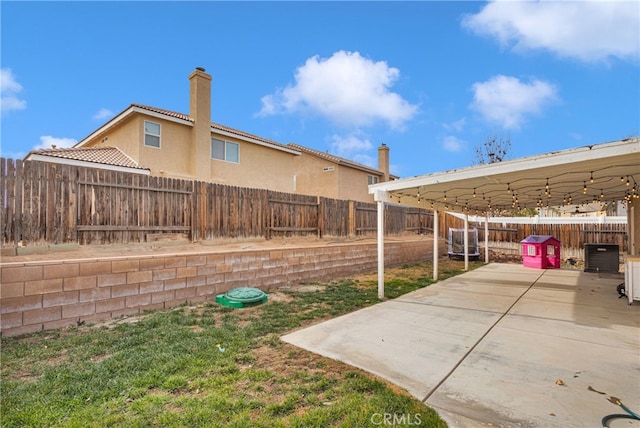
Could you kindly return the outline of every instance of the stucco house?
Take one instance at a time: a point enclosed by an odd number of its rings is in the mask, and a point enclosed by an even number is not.
[[[383,144],[378,151],[378,169],[294,144],[283,144],[235,129],[211,122],[211,87],[212,77],[202,68],[198,67],[189,75],[190,87],[190,108],[189,115],[140,104],[132,104],[75,145],[74,148],[92,148],[115,147],[122,151],[138,165],[149,169],[150,175],[203,181],[230,185],[369,202],[374,200],[368,192],[368,185],[389,180],[389,148]]]

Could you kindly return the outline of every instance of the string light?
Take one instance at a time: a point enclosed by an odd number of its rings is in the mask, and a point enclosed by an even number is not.
[[[592,170],[588,179],[583,179],[582,196],[573,200],[573,193],[579,195],[579,175],[573,185],[578,188],[566,189],[571,192],[557,192],[569,184],[562,177],[573,172],[559,174],[545,177],[544,188],[539,186],[542,176],[530,183],[528,178],[516,180],[513,187],[508,182],[506,190],[513,200],[509,202],[502,193],[496,193],[494,186],[489,183],[489,188],[484,184],[471,188],[471,195],[468,194],[468,189],[450,188],[442,193],[442,198],[434,197],[428,189],[423,192],[424,186],[417,186],[413,188],[414,194],[393,194],[393,199],[398,198],[397,203],[405,203],[409,197],[426,209],[430,204],[437,206],[441,204],[452,210],[471,213],[475,210],[483,211],[488,210],[497,213],[507,214],[515,209],[531,209],[537,206],[543,210],[547,207],[559,208],[583,204],[591,209],[597,209],[605,203],[611,210],[614,205],[623,199],[627,202],[640,197],[640,184],[632,174],[612,175],[602,174],[602,170]],[[596,177],[601,185],[600,192],[597,194]],[[551,193],[551,180],[554,180],[555,194]],[[616,177],[622,181],[620,185],[615,184]],[[485,204],[485,209],[479,208],[479,204]],[[448,195],[453,191],[453,199]],[[501,192],[499,183],[497,192]],[[603,192],[606,186],[607,193]],[[495,204],[491,201],[496,198]],[[598,204],[595,208],[592,203]],[[533,188],[537,190],[532,194]],[[537,199],[535,193],[539,193]],[[482,197],[483,202],[478,201]],[[536,198],[537,202],[532,199]]]

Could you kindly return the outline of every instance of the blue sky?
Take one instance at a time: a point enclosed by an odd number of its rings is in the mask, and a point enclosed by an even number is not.
[[[378,145],[389,145],[393,174],[405,177],[469,166],[476,160],[475,149],[492,137],[511,139],[509,159],[626,138],[640,134],[640,1],[558,2],[207,2],[1,2],[1,156],[20,158],[36,147],[73,146],[132,102],[185,113],[189,113],[189,73],[202,66],[212,75],[212,121],[285,144],[291,142],[376,166]]]

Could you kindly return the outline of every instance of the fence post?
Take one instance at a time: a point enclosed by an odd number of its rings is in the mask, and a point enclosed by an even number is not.
[[[317,220],[318,236],[319,240],[324,234],[324,211],[322,201],[320,196],[317,196]]]
[[[349,221],[348,228],[348,237],[352,237],[356,235],[356,218],[355,201],[351,200],[349,200],[349,204],[348,221]]]

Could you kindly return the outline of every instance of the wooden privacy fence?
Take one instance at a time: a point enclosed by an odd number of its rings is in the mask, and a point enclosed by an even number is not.
[[[147,241],[151,234],[183,234],[193,241],[227,238],[269,238],[279,236],[325,236],[344,237],[356,235],[375,235],[377,231],[377,208],[375,203],[341,200],[200,182],[33,161],[23,161],[0,158],[2,247],[71,243],[86,244],[134,243]],[[489,228],[489,242],[518,242],[530,235],[551,235],[561,240],[565,247],[582,249],[585,243],[617,243],[624,252],[627,248],[625,224],[492,224]],[[388,235],[433,232],[433,212],[423,209],[385,204],[385,230]],[[439,236],[448,237],[448,228],[463,228],[463,220],[441,212],[439,216]],[[480,240],[484,240],[484,226],[477,226]]]
[[[11,160],[2,158],[0,162],[2,234],[2,247],[69,243],[90,244],[129,243],[145,242],[150,234],[182,233],[194,241],[228,238],[272,237],[285,235],[346,237],[351,235],[376,233],[377,216],[375,204],[230,186],[187,180],[183,180],[114,171],[32,161]],[[422,233],[432,228],[432,218],[427,211],[387,205],[385,214],[387,234],[399,234],[407,231]]]
[[[144,242],[148,233],[190,233],[191,225],[192,182],[165,178],[95,169],[79,168],[66,172],[71,168],[63,165],[53,165],[59,168],[65,180],[62,190],[70,195],[69,202],[68,225],[64,227],[74,233],[74,216],[75,224],[76,241],[83,244],[121,242]],[[55,241],[59,242],[60,236],[54,236]]]

